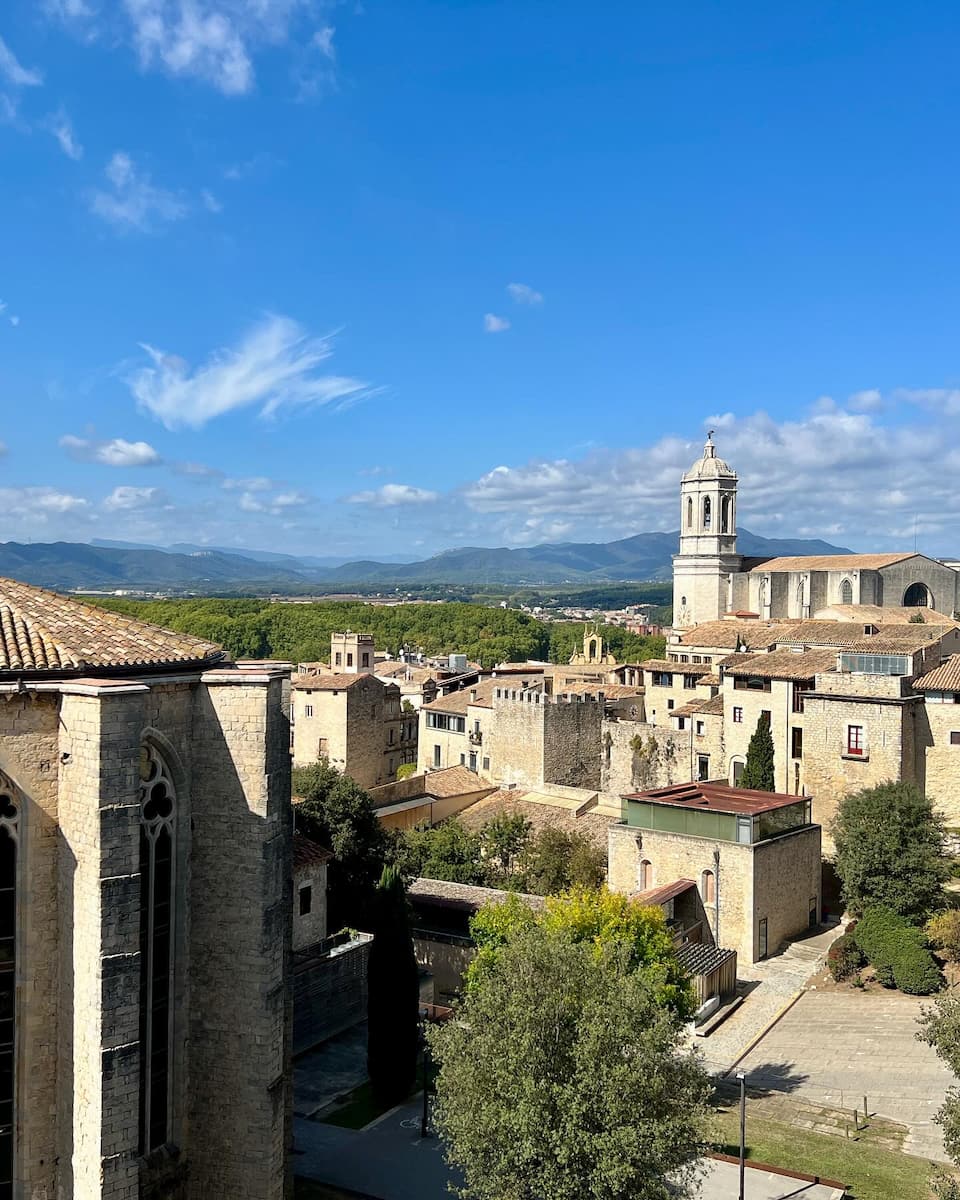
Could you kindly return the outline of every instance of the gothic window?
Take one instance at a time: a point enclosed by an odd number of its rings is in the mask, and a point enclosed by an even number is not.
[[[851,580],[845,579],[841,582],[840,595],[840,604],[849,605],[853,603],[853,592]]]
[[[687,502],[687,518],[686,523],[688,529],[692,527],[693,521],[693,501],[692,497],[688,497]]]
[[[14,1134],[16,1125],[15,1106],[16,978],[17,877],[17,860],[19,825],[19,811],[11,790],[5,789],[0,779],[0,1200],[11,1200],[13,1193]]]
[[[140,988],[140,1133],[141,1153],[147,1154],[170,1140],[169,1116],[172,1078],[175,878],[176,793],[168,769],[154,748],[148,746],[141,750],[140,821],[140,861],[141,883],[140,930],[141,973]]]
[[[653,868],[650,860],[642,859],[638,868],[638,886],[641,891],[646,891],[653,887]]]
[[[711,528],[711,501],[710,497],[705,497],[703,501],[703,527],[706,531]]]

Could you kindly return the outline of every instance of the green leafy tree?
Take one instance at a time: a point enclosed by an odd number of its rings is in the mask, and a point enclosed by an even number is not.
[[[606,854],[578,831],[568,832],[548,825],[531,840],[527,849],[522,869],[525,890],[540,895],[556,894],[574,888],[600,888],[606,875]]]
[[[378,818],[369,795],[351,779],[332,768],[325,760],[308,767],[296,768],[293,773],[293,793],[303,799],[295,809],[298,824],[313,838],[331,850],[334,856],[328,868],[329,888],[329,925],[334,929],[346,924],[363,927],[370,922],[373,893],[388,857],[389,839]]]
[[[535,910],[518,896],[512,894],[504,902],[485,905],[472,917],[470,931],[478,951],[465,973],[465,985],[468,992],[495,966],[504,948],[535,926],[576,943],[587,945],[595,955],[602,955],[606,947],[614,944],[626,948],[628,966],[633,970],[645,970],[649,980],[654,981],[659,1002],[685,1018],[692,1013],[693,997],[686,978],[677,961],[674,943],[661,909],[640,905],[626,897],[603,888],[598,890],[575,889],[561,895],[546,898],[542,910]]]
[[[953,989],[937,997],[931,1007],[924,1008],[919,1019],[920,1027],[917,1038],[931,1046],[957,1080],[960,1075],[960,995]],[[948,1089],[944,1104],[933,1118],[943,1131],[945,1150],[955,1166],[960,1165],[960,1088],[956,1083]],[[939,1200],[960,1200],[960,1189],[954,1176],[941,1171],[933,1179],[933,1191]]]
[[[368,959],[368,1070],[372,1087],[379,1101],[388,1105],[398,1103],[410,1093],[415,1080],[419,1033],[418,969],[409,924],[405,889],[400,874],[394,866],[384,868],[374,899],[374,938]]]
[[[682,1026],[676,1015],[660,1006],[657,983],[635,966],[632,946],[615,941],[597,947],[539,923],[523,930],[502,948],[493,967],[467,993],[456,1020],[430,1031],[431,1049],[439,1066],[435,1120],[451,1161],[461,1169],[465,1184],[459,1195],[472,1200],[582,1200],[588,1196],[612,1200],[657,1200],[691,1195],[698,1159],[706,1149],[707,1103],[712,1085],[694,1055],[682,1051]]]
[[[420,877],[483,886],[489,883],[488,869],[483,859],[481,836],[469,830],[456,820],[448,820],[431,827],[420,827],[404,831],[398,837],[394,852],[394,859],[406,880]]]
[[[738,786],[742,788],[774,792],[774,745],[768,716],[761,715],[748,747],[745,765]]]
[[[835,866],[842,885],[843,900],[851,914],[859,917],[869,906],[882,905],[917,925],[944,907],[943,885],[949,876],[949,865],[943,850],[943,821],[935,812],[931,802],[914,784],[889,782],[846,796],[840,801],[832,829],[835,846]]]
[[[519,813],[500,813],[484,825],[480,832],[481,851],[491,871],[509,879],[516,871],[518,864],[528,845],[533,824]]]

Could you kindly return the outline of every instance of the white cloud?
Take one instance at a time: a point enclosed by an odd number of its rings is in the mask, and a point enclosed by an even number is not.
[[[75,161],[83,157],[83,146],[77,141],[70,117],[61,109],[48,117],[44,126],[56,139],[65,155]]]
[[[507,291],[513,300],[518,303],[533,306],[540,305],[543,301],[543,295],[528,285],[520,283],[509,283],[506,288]]]
[[[282,409],[306,408],[361,399],[374,393],[367,383],[354,378],[317,372],[319,366],[333,355],[333,338],[308,335],[298,323],[286,317],[271,314],[250,331],[238,347],[215,351],[204,364],[193,370],[181,359],[143,344],[153,364],[134,373],[127,381],[140,407],[154,415],[169,428],[199,428],[215,418],[247,407],[258,407],[261,417],[273,417]]]
[[[947,416],[953,416],[960,415],[960,389],[950,388],[940,388],[914,389],[903,388],[897,390],[894,394],[895,399]]]
[[[855,393],[848,398],[847,407],[856,412],[879,412],[884,406],[884,402],[880,391],[876,389],[866,389]]]
[[[103,507],[109,511],[125,511],[149,509],[164,506],[167,500],[161,489],[154,487],[118,486],[103,501]]]
[[[125,468],[158,465],[161,461],[161,457],[155,449],[144,441],[131,442],[119,437],[103,441],[95,441],[65,434],[58,443],[74,458],[80,461],[97,463],[108,466]]]
[[[234,478],[225,478],[222,485],[226,490],[240,490],[254,492],[261,492],[271,490],[275,486],[272,480],[267,477],[260,476],[256,477]]]
[[[310,497],[301,491],[292,491],[275,495],[271,497],[256,495],[249,491],[242,493],[237,506],[244,512],[278,516],[305,505],[309,503]]]
[[[38,86],[43,83],[43,77],[41,71],[24,68],[19,62],[4,40],[0,36],[0,76],[4,77],[12,87],[25,87]]]
[[[89,508],[89,500],[45,486],[17,488],[0,488],[0,506],[7,517],[27,518],[44,523],[51,517],[80,512]]]
[[[149,175],[139,171],[126,153],[116,151],[105,168],[105,174],[110,190],[96,189],[90,194],[90,207],[92,212],[122,233],[133,231],[148,232],[165,223],[177,220],[186,215],[186,206],[172,193],[153,184]]]
[[[409,485],[387,484],[378,489],[359,492],[346,498],[348,503],[369,505],[376,507],[390,507],[429,504],[439,499],[439,493]]]
[[[207,189],[202,189],[201,194],[201,200],[206,210],[211,213],[216,214],[220,213],[223,208],[222,204],[212,192]]]
[[[335,48],[333,44],[333,40],[335,32],[335,28],[331,26],[325,26],[316,32],[311,40],[311,44],[325,57],[333,62],[336,57]]]
[[[511,324],[509,320],[492,313],[487,313],[484,317],[484,328],[485,332],[494,334],[508,330]]]

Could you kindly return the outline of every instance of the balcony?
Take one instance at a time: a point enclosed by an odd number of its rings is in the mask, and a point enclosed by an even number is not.
[[[475,746],[481,746],[483,739],[483,735],[481,731],[477,730],[474,730],[469,733],[469,744]]]

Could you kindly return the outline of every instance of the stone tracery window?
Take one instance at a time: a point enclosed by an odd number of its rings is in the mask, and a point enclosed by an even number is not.
[[[0,1200],[13,1200],[14,1142],[16,1125],[15,1098],[16,998],[17,868],[19,836],[19,807],[13,790],[0,776]]]
[[[704,530],[709,530],[711,527],[711,501],[710,497],[705,497],[703,501],[703,526]]]
[[[853,590],[851,581],[848,579],[844,579],[841,584],[840,593],[840,604],[849,605],[853,603]]]
[[[176,869],[175,856],[177,803],[175,789],[166,764],[151,745],[141,750],[140,779],[140,861],[141,883],[140,930],[141,971],[140,992],[140,1133],[141,1153],[146,1154],[168,1141],[173,1041],[174,922]]]

